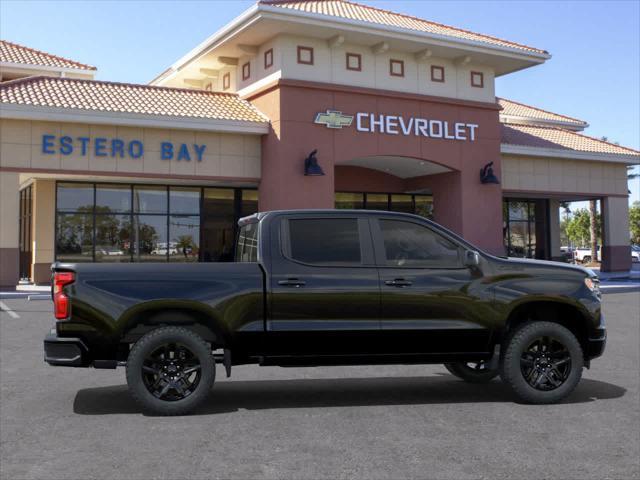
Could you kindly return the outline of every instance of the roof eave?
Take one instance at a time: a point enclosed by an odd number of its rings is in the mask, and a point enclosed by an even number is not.
[[[262,122],[220,119],[211,119],[195,117],[162,115],[155,115],[120,112],[109,112],[92,110],[24,105],[2,102],[0,106],[0,118],[42,121],[51,121],[77,123],[118,125],[139,127],[181,129],[261,135],[269,133],[269,121]]]
[[[378,25],[374,23],[294,10],[287,10],[266,4],[256,3],[240,15],[212,35],[174,63],[148,83],[153,85],[172,76],[187,65],[217,47],[220,43],[259,18],[284,19],[289,20],[293,18],[305,19],[320,24],[348,25],[366,33],[387,34],[391,33],[408,40],[427,40],[438,45],[461,48],[487,54],[491,54],[529,61],[533,64],[540,64],[551,58],[550,53],[530,51],[514,47],[506,47],[465,39],[458,39],[448,36],[383,25]],[[527,67],[521,67],[512,71],[520,70]]]
[[[83,68],[61,67],[41,65],[17,63],[0,61],[0,69],[16,69],[27,70],[42,71],[59,72],[80,74],[91,75],[95,75],[97,71],[96,67],[88,68]]]
[[[501,154],[507,154],[525,156],[530,156],[545,157],[591,161],[597,161],[613,163],[623,163],[629,165],[635,165],[640,163],[640,154],[616,154],[582,151],[571,149],[559,149],[535,147],[501,143]]]
[[[576,122],[556,120],[543,119],[532,117],[520,116],[504,114],[500,114],[500,120],[507,120],[501,123],[509,125],[511,123],[528,125],[533,126],[539,125],[546,126],[551,126],[579,131],[584,130],[590,126],[587,122]]]

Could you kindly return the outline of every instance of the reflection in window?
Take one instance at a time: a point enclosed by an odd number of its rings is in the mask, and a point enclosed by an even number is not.
[[[133,254],[135,262],[141,262],[166,261],[168,256],[177,254],[177,250],[175,244],[172,245],[167,242],[167,217],[158,215],[133,215],[133,232],[134,236],[133,241],[134,249]]]
[[[241,213],[240,218],[244,217],[249,216],[253,214],[258,213],[258,190],[242,190],[241,193],[242,198],[241,207]]]
[[[57,191],[57,211],[76,211],[82,206],[92,208],[94,201],[94,192],[92,184],[68,183],[59,183]]]
[[[390,210],[395,212],[414,213],[413,197],[410,195],[395,194],[391,196],[391,206]]]
[[[101,214],[95,216],[95,261],[102,262],[131,262],[131,219],[130,215],[106,214]]]
[[[105,212],[106,213],[129,213],[131,210],[131,187],[127,185],[96,185],[96,210]]]
[[[439,234],[424,226],[409,222],[392,220],[379,220],[383,238],[387,265],[399,267],[413,267],[448,268],[459,266],[459,247]]]
[[[258,223],[251,223],[245,225],[240,229],[238,237],[238,243],[236,249],[236,262],[257,262],[258,256]]]
[[[203,200],[202,243],[202,260],[206,262],[224,262],[232,261],[235,238],[235,231],[236,219],[234,207],[235,203],[235,190],[214,188],[205,188]]]
[[[160,214],[167,213],[167,187],[143,186],[134,186],[133,193],[134,207],[134,211],[138,213],[155,213]]]
[[[184,214],[199,215],[200,211],[200,189],[198,188],[170,187],[170,213],[175,214]]]
[[[175,245],[176,253],[170,253],[169,257],[169,261],[197,262],[199,257],[200,216],[172,215],[169,220],[169,233],[170,245]]]
[[[65,262],[89,262],[93,261],[93,215],[84,213],[75,213],[71,214],[58,214],[57,221],[56,244],[57,260]]]
[[[387,211],[389,208],[389,194],[371,194],[367,193],[366,196],[366,209],[371,210],[378,210]]]
[[[339,192],[335,194],[335,209],[364,209],[364,193],[341,193]]]

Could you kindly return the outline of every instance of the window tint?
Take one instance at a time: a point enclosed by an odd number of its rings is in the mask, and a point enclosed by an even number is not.
[[[307,263],[329,265],[361,264],[361,257],[358,226],[357,219],[333,218],[335,219],[293,219],[289,221],[291,257],[295,260]]]
[[[459,247],[455,244],[429,229],[423,226],[409,222],[393,220],[379,220],[384,243],[386,262],[387,266],[430,267],[455,267],[459,265]]]
[[[238,236],[238,240],[236,250],[236,262],[257,262],[258,240],[258,223],[249,223],[240,228]]]

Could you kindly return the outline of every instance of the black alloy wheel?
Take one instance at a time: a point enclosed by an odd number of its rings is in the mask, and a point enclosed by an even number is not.
[[[186,398],[196,390],[201,378],[201,366],[199,360],[188,347],[180,343],[165,343],[149,353],[142,363],[142,375],[143,381],[148,391],[157,398],[166,401],[177,401]]]
[[[543,336],[535,339],[521,355],[521,370],[523,375],[530,386],[541,391],[549,391],[558,388],[565,383],[568,378],[571,371],[571,354],[565,345],[559,339],[548,336]]]
[[[575,389],[581,378],[584,361],[583,351],[577,338],[569,329],[555,322],[533,321],[519,326],[508,336],[503,345],[504,353],[501,363],[501,377],[520,401],[537,404],[555,403],[565,398]]]
[[[130,393],[144,411],[161,415],[180,415],[189,413],[207,398],[215,379],[215,363],[212,353],[212,346],[192,331],[183,327],[166,326],[157,328],[146,334],[133,345],[127,360],[126,374]]]

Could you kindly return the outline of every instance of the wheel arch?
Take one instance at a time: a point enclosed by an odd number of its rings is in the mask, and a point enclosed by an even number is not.
[[[222,347],[229,344],[229,332],[223,327],[222,323],[212,311],[205,305],[188,303],[190,304],[144,304],[129,311],[120,320],[122,327],[120,335],[122,343],[133,343],[150,331],[161,326],[180,326],[188,329],[199,335],[206,341],[213,345]]]
[[[588,343],[589,321],[587,316],[577,306],[567,302],[543,300],[531,300],[517,305],[511,310],[507,316],[503,333],[500,340],[502,341],[506,338],[519,326],[527,322],[534,321],[545,321],[557,323],[563,326],[569,330],[575,335],[584,351],[587,351]]]

